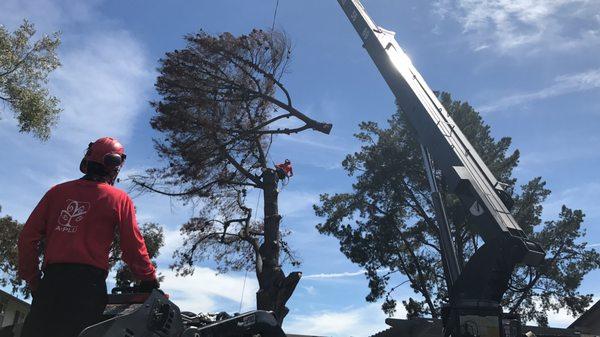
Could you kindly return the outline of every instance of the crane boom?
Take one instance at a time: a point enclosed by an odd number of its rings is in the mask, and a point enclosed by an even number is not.
[[[418,135],[420,143],[428,149],[438,168],[442,170],[449,188],[456,193],[469,208],[473,228],[487,241],[508,233],[516,236],[525,237],[523,232],[500,197],[505,191],[445,109],[394,38],[395,34],[376,25],[367,14],[360,2],[356,0],[338,0],[362,39],[366,49],[397,99],[399,105]]]
[[[485,243],[471,258],[461,271],[448,264],[453,253],[448,246],[448,238],[440,237],[445,269],[455,272],[445,274],[449,285],[450,307],[447,311],[447,320],[455,320],[445,332],[454,336],[463,335],[462,327],[463,319],[472,314],[491,317],[502,317],[502,311],[499,304],[515,266],[519,263],[535,266],[543,261],[545,253],[539,244],[530,240],[510,213],[512,199],[504,188],[504,184],[498,181],[440,102],[406,54],[395,40],[395,33],[377,26],[369,16],[359,0],[337,0],[361,38],[365,48],[395,96],[398,105],[415,131],[423,149],[424,156],[429,155],[434,166],[441,171],[449,192],[458,196],[465,210],[470,228],[480,236]],[[438,222],[444,219],[443,204],[439,201],[435,205]],[[427,169],[427,158],[426,166],[433,189],[431,167]],[[452,275],[459,272],[458,278]]]

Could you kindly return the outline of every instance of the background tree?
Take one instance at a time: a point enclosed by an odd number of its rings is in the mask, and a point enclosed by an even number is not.
[[[32,41],[36,32],[33,24],[25,20],[18,29],[13,32],[9,32],[6,27],[0,24],[0,96],[1,108],[8,109],[13,112],[17,120],[21,132],[30,132],[40,139],[45,140],[49,137],[51,128],[55,123],[60,110],[58,106],[58,99],[50,95],[45,87],[49,73],[60,65],[56,52],[60,42],[57,32],[51,36],[44,36],[36,41]],[[24,296],[29,296],[29,291],[17,275],[17,241],[22,225],[10,216],[6,215],[0,218],[0,286],[12,285],[12,292],[21,292]]]
[[[122,260],[122,252],[120,249],[120,241],[118,237],[112,244],[109,260],[110,269],[116,268],[115,283],[116,287],[129,287],[135,284],[137,280],[127,265]],[[140,226],[140,230],[145,242],[149,256],[156,268],[156,264],[155,260],[160,253],[160,249],[164,246],[164,231],[160,224],[154,223],[145,223]],[[159,277],[159,281],[162,281],[162,277]]]
[[[309,118],[293,106],[291,95],[281,81],[290,60],[290,44],[285,35],[277,31],[254,30],[248,34],[236,37],[228,32],[215,37],[203,32],[185,37],[187,44],[185,48],[168,53],[161,61],[156,87],[162,99],[152,104],[156,112],[150,125],[164,136],[156,141],[156,148],[160,156],[168,162],[168,166],[148,171],[146,176],[132,178],[138,187],[195,202],[198,214],[182,226],[183,245],[175,254],[176,260],[172,267],[180,274],[192,274],[195,263],[210,258],[217,262],[219,271],[247,269],[255,269],[260,288],[257,294],[258,309],[273,310],[281,323],[288,311],[285,305],[301,276],[298,271],[285,276],[281,264],[286,260],[297,266],[298,262],[282,237],[278,207],[278,178],[269,161],[269,149],[275,135],[287,135],[311,129],[328,134],[332,126]],[[253,211],[246,203],[247,192],[252,189],[261,192],[264,201],[263,220],[253,219]],[[283,127],[276,123],[284,119],[291,119],[297,126]]]
[[[6,27],[0,25],[0,99],[14,114],[21,132],[30,132],[40,139],[45,140],[50,136],[50,128],[54,125],[61,110],[58,107],[59,102],[57,98],[50,95],[46,86],[49,74],[60,65],[56,52],[60,42],[58,33],[48,36],[43,36],[34,42],[35,29],[33,24],[25,20],[19,28],[13,32],[9,32]]]
[[[429,197],[429,188],[422,165],[421,152],[416,136],[399,111],[389,121],[389,128],[383,128],[372,122],[363,122],[356,137],[363,143],[361,150],[345,158],[342,165],[349,175],[357,178],[351,192],[332,195],[321,194],[321,203],[314,206],[317,215],[326,219],[316,227],[321,233],[336,237],[340,242],[340,249],[349,259],[365,268],[370,290],[366,300],[374,301],[384,298],[382,309],[389,314],[394,312],[397,304],[392,292],[407,282],[418,296],[403,302],[409,317],[424,316],[440,317],[440,305],[448,299],[432,203]],[[537,269],[520,267],[514,273],[503,305],[513,313],[518,312],[527,320],[534,320],[546,326],[548,311],[566,308],[572,315],[581,314],[592,300],[592,294],[580,294],[578,289],[584,275],[600,266],[600,255],[584,243],[583,212],[563,206],[557,220],[542,222],[542,204],[550,194],[541,177],[535,178],[519,188],[514,188],[517,180],[511,175],[519,160],[519,150],[509,151],[511,140],[508,136],[496,141],[490,134],[490,127],[484,123],[480,115],[467,102],[453,101],[449,93],[440,93],[439,98],[457,124],[498,179],[509,184],[515,203],[512,213],[527,235],[540,242],[547,251],[546,261]],[[482,241],[468,229],[466,215],[457,198],[447,193],[442,184],[454,244],[460,264],[464,265]]]
[[[18,258],[17,245],[18,236],[22,228],[22,224],[7,215],[0,217],[0,286],[5,287],[11,285],[13,293],[20,291],[22,294],[27,295],[28,291],[24,287],[17,275]]]

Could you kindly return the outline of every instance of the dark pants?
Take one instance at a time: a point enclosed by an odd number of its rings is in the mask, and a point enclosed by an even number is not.
[[[286,172],[281,168],[277,167],[276,169],[276,173],[279,180],[284,180],[287,176]]]
[[[53,264],[47,266],[38,289],[35,293],[30,311],[25,321],[21,337],[76,337],[85,328],[100,321],[107,301],[106,285],[105,281],[106,271],[87,265],[71,264]]]

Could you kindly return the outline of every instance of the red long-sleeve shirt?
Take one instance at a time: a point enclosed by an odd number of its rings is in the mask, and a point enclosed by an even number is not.
[[[115,237],[115,232],[118,228],[123,259],[135,276],[141,280],[150,280],[155,278],[155,269],[149,258],[146,246],[137,224],[134,206],[130,197],[123,191],[108,184],[79,179],[54,186],[47,192],[33,211],[20,234],[18,242],[19,275],[26,281],[35,283],[39,274],[39,241],[44,240],[44,265],[55,263],[74,263],[90,265],[108,271],[108,260],[110,247]]]

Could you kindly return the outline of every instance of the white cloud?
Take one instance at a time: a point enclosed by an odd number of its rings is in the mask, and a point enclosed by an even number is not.
[[[513,106],[544,99],[563,95],[571,93],[596,89],[600,88],[600,67],[583,72],[559,76],[554,79],[554,83],[550,86],[536,91],[525,93],[517,94],[498,99],[493,103],[479,107],[479,111],[484,112],[488,112],[507,108]]]
[[[182,236],[178,228],[174,228],[176,229],[165,227],[163,225],[164,235],[164,246],[160,250],[160,254],[157,261],[159,265],[167,266],[173,262],[172,256],[176,249],[180,248],[183,244],[182,240],[183,240]]]
[[[302,286],[302,287],[309,295],[313,296],[317,294],[317,291],[315,287],[313,286]]]
[[[361,275],[365,275],[366,271],[364,270],[361,270],[353,272],[329,273],[323,273],[307,275],[303,276],[303,279],[313,280],[326,279],[331,279],[344,278],[357,276]]]
[[[481,45],[474,48],[475,53],[476,52],[484,50],[490,48],[490,46],[486,44],[485,45]]]
[[[213,312],[217,311],[238,312],[240,308],[240,301],[242,304],[242,311],[247,311],[252,310],[256,307],[255,295],[258,288],[258,283],[253,274],[249,273],[246,278],[244,275],[218,274],[213,270],[209,268],[198,267],[192,276],[180,277],[176,276],[174,272],[168,269],[159,269],[160,273],[166,277],[161,284],[161,288],[170,295],[171,300],[178,305],[182,311],[203,312]]]
[[[600,217],[600,206],[596,200],[600,200],[600,182],[590,182],[583,185],[573,187],[554,194],[544,203],[544,211],[543,213],[544,219],[556,219],[561,209],[562,205],[566,205],[568,207],[582,210],[588,219]]]
[[[566,310],[562,309],[557,312],[552,312],[548,313],[548,318],[549,326],[554,327],[561,328],[565,328],[569,326],[576,318],[570,315]]]
[[[552,311],[548,312],[548,318],[549,326],[555,328],[566,328],[578,318],[570,315],[566,309],[561,309],[557,311]],[[523,324],[533,325],[537,325],[535,321],[531,321]],[[598,298],[592,298],[592,304],[596,302]],[[536,303],[539,305],[541,303]],[[525,332],[527,331],[522,331]]]
[[[327,310],[310,314],[297,314],[291,313],[284,322],[284,332],[309,335],[328,336],[369,336],[386,329],[390,327],[385,324],[386,315],[382,312],[380,303],[375,304],[371,303],[358,307],[346,308],[339,310]],[[575,320],[575,319],[564,310],[560,310],[558,313],[554,312],[549,313],[549,322],[551,327],[561,327],[565,328]],[[399,305],[395,317],[400,318],[406,318],[406,312],[403,306]],[[534,324],[532,321],[528,324]]]
[[[327,171],[334,170],[339,170],[343,169],[343,167],[341,163],[341,160],[337,161],[329,162],[314,162],[308,163],[311,165],[317,168],[322,169]]]
[[[331,151],[333,152],[348,153],[352,150],[352,146],[342,145],[336,144],[337,139],[335,137],[314,132],[306,132],[304,133],[287,135],[277,138],[285,142],[296,143],[302,145]]]
[[[304,216],[308,213],[312,213],[312,205],[318,203],[319,199],[318,193],[313,193],[301,191],[288,190],[284,190],[280,196],[279,200],[280,214],[287,216],[293,216],[297,215]]]
[[[600,7],[600,3],[596,1],[576,0],[460,0],[453,1],[447,0],[439,0],[434,3],[434,13],[444,18],[451,18],[459,22],[475,50],[482,45],[493,45],[499,52],[509,52],[518,51],[520,55],[524,52],[528,53],[556,49],[568,50],[577,47],[583,47],[600,43],[600,28],[596,16]]]
[[[129,138],[135,117],[148,106],[147,100],[152,81],[151,65],[147,60],[144,49],[127,31],[115,30],[107,32],[97,33],[88,36],[75,47],[69,50],[61,56],[62,67],[57,70],[52,79],[53,92],[60,98],[64,110],[60,117],[58,128],[54,133],[55,137],[67,139],[76,142],[79,146],[89,140],[108,135],[112,135],[119,138]]]
[[[307,314],[298,314],[292,313],[285,319],[283,328],[286,333],[291,333],[308,335],[329,336],[370,336],[389,327],[385,324],[386,315],[382,312],[380,303],[370,303],[359,307],[355,307],[338,310],[330,310]],[[405,317],[405,313],[404,308],[400,306],[396,317]]]
[[[0,22],[9,28],[13,29],[22,23],[23,19],[27,19],[36,25],[38,32],[48,33],[64,29],[68,25],[76,23],[89,21],[93,16],[94,9],[101,0],[88,0],[84,1],[72,0],[61,1],[43,0],[30,0],[26,1],[18,0],[2,0],[0,3]]]

